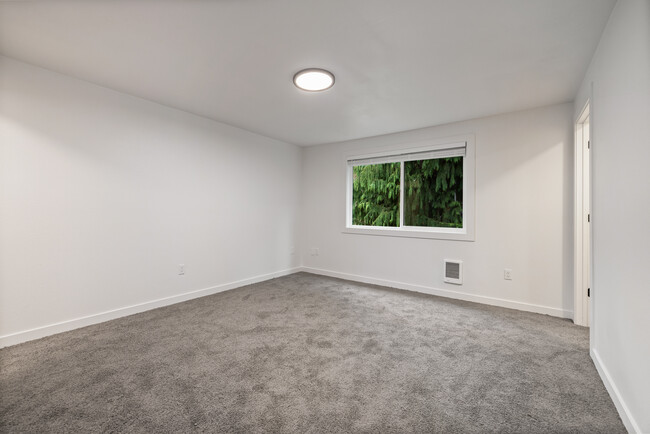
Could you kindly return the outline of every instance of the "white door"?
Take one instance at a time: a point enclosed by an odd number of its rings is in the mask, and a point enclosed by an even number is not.
[[[591,224],[590,201],[591,195],[590,156],[591,150],[590,135],[590,122],[589,105],[588,103],[576,123],[575,164],[575,201],[574,250],[575,254],[574,263],[574,289],[575,293],[574,300],[574,322],[579,325],[590,326],[591,274]]]
[[[590,326],[590,320],[589,314],[590,310],[589,302],[590,298],[591,277],[591,235],[590,188],[590,139],[589,118],[588,114],[582,125],[583,133],[583,143],[582,147],[583,151],[583,216],[583,281],[582,296],[584,319],[584,326]]]

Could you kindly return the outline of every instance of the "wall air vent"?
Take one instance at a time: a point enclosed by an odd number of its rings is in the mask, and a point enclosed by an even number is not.
[[[462,265],[462,261],[456,260],[444,259],[444,282],[461,285],[463,282]]]

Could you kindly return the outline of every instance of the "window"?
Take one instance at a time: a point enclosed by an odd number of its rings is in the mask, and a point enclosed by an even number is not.
[[[474,161],[473,138],[464,141],[431,145],[427,147],[388,152],[372,155],[349,157],[347,161],[348,169],[346,232],[351,233],[465,240],[473,240],[474,194]]]

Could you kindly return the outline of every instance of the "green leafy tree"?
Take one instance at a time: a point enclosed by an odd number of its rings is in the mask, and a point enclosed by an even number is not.
[[[410,161],[404,163],[405,180],[404,223],[408,226],[444,227],[462,228],[462,190],[463,164],[462,157],[452,157],[448,158]]]
[[[371,226],[399,226],[400,163],[385,163],[353,167],[353,224]]]
[[[450,158],[410,161],[404,163],[405,186],[404,211],[404,224],[408,226],[447,227],[462,228],[462,190],[463,162],[462,157],[452,157]],[[354,225],[379,226],[398,226],[400,218],[400,163],[384,163],[353,167],[353,205],[352,216]]]

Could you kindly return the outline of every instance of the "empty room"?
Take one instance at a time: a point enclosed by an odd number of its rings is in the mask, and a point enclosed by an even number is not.
[[[373,0],[316,2],[311,0],[28,0],[0,2],[0,433],[110,432],[375,433],[650,433],[650,286],[646,272],[650,259],[650,42],[650,0]]]

